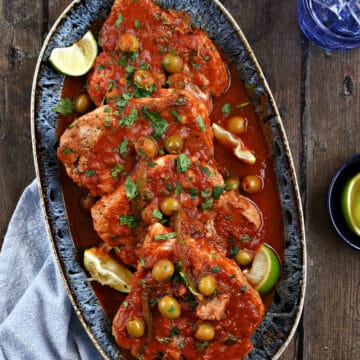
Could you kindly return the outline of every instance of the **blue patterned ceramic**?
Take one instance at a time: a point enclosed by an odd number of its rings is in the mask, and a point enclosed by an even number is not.
[[[250,96],[264,127],[266,138],[272,153],[283,212],[285,240],[285,260],[282,279],[276,290],[274,299],[260,327],[253,336],[254,349],[246,359],[278,359],[294,334],[301,315],[304,297],[306,274],[306,254],[304,230],[301,206],[291,155],[281,119],[268,85],[251,49],[239,27],[223,6],[218,0],[158,0],[159,4],[166,8],[180,9],[189,12],[195,24],[202,27],[227,55],[236,68],[247,87]],[[68,46],[81,37],[86,31],[90,23],[97,19],[106,17],[112,6],[113,0],[77,0],[72,2],[56,22],[46,39],[40,54],[34,77],[32,96],[32,129],[34,156],[48,228],[56,258],[72,303],[87,332],[105,359],[126,359],[111,336],[111,320],[107,317],[99,304],[80,261],[72,239],[62,191],[59,167],[56,155],[57,141],[57,115],[50,110],[58,103],[61,94],[64,77],[53,70],[47,60],[52,48]]]

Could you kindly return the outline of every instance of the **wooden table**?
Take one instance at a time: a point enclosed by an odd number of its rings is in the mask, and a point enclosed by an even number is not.
[[[283,118],[297,171],[304,210],[307,234],[308,260],[308,274],[307,293],[303,317],[296,335],[283,355],[281,360],[306,359],[354,360],[360,358],[360,254],[342,243],[335,235],[330,226],[326,209],[327,188],[332,174],[342,161],[360,150],[360,49],[345,53],[327,53],[310,44],[301,34],[297,25],[295,10],[295,0],[256,0],[251,1],[223,0],[224,5],[230,10],[247,37],[267,78]],[[1,0],[0,96],[0,188],[2,207],[0,213],[0,245],[17,201],[24,188],[35,176],[32,157],[30,126],[30,97],[32,77],[38,53],[45,35],[59,14],[71,2],[64,0],[32,0],[30,5],[26,0]]]

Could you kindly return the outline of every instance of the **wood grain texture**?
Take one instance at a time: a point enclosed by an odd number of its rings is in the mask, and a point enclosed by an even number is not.
[[[252,1],[222,0],[224,4],[238,22],[253,49],[269,83],[283,119],[299,180],[306,224],[308,253],[308,278],[307,293],[303,318],[295,337],[280,360],[360,359],[360,285],[360,252],[356,252],[339,241],[330,227],[326,210],[326,192],[332,175],[341,162],[353,154],[360,151],[359,133],[360,117],[360,49],[346,53],[328,54],[309,43],[301,34],[297,25],[295,10],[296,0],[262,0]],[[9,220],[24,187],[35,177],[32,157],[30,128],[30,99],[32,76],[42,40],[58,16],[71,1],[61,0],[32,0],[30,12],[28,2],[24,0],[0,0],[0,29],[1,33],[0,62],[0,184],[2,207],[0,214],[0,246]]]

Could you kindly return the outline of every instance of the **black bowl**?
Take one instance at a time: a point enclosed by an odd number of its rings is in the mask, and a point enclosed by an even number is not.
[[[328,193],[327,203],[329,215],[332,223],[339,237],[352,247],[360,251],[360,236],[354,234],[347,224],[341,208],[341,195],[344,187],[349,180],[358,173],[360,172],[360,152],[345,161],[336,171],[330,183]]]

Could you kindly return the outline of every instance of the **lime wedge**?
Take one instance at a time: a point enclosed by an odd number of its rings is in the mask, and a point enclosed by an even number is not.
[[[360,235],[360,173],[351,178],[346,184],[343,190],[341,199],[341,203],[342,211],[344,215],[346,221],[349,227],[355,234]]]
[[[94,63],[98,52],[98,47],[97,42],[91,31],[88,31],[82,38],[69,47],[61,48],[54,48],[49,57],[49,61],[56,70],[65,75],[76,77],[85,75],[91,68]]]
[[[272,290],[278,281],[280,277],[281,267],[280,261],[278,257],[274,251],[267,244],[262,244],[259,250],[255,255],[250,270],[244,273],[248,280],[261,295],[265,294]]]
[[[119,262],[112,258],[108,253],[101,251],[97,248],[93,247],[84,251],[84,256],[83,261],[85,267],[90,274],[93,280],[97,281],[103,285],[109,286],[121,292],[129,293],[131,286],[132,276],[133,276],[132,272]]]

